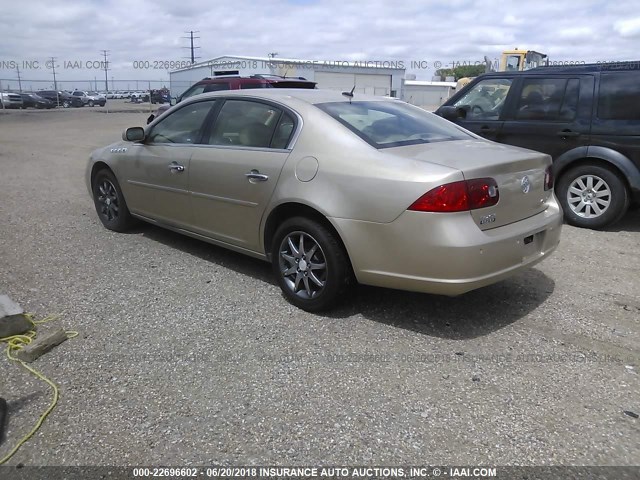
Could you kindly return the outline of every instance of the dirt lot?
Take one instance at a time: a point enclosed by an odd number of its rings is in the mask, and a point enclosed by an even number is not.
[[[61,312],[58,324],[81,333],[33,364],[60,385],[60,404],[38,432],[10,461],[9,465],[79,465],[340,464],[381,465],[406,464],[538,464],[635,465],[640,457],[640,420],[623,412],[640,412],[640,216],[636,210],[610,231],[600,232],[565,227],[559,251],[539,266],[504,282],[454,299],[363,287],[349,303],[327,316],[310,315],[287,304],[272,280],[268,264],[150,226],[142,226],[128,235],[105,231],[97,218],[82,178],[89,151],[118,139],[124,127],[144,124],[148,112],[112,113],[86,109],[0,113],[0,293],[6,293],[38,317]],[[0,393],[10,404],[8,431],[0,449],[0,458],[30,429],[51,398],[48,387],[17,366],[0,358]]]

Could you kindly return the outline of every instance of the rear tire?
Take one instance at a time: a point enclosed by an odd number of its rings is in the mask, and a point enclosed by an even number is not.
[[[352,283],[353,276],[350,262],[347,254],[336,235],[320,223],[303,217],[294,217],[283,222],[277,230],[273,238],[272,265],[274,274],[287,300],[294,305],[309,312],[315,312],[329,309],[342,300]]]
[[[88,102],[88,106],[92,107],[94,106],[94,102],[95,101],[91,100]]]
[[[107,169],[103,169],[96,173],[93,181],[92,188],[95,207],[99,218],[106,228],[118,232],[124,232],[133,226],[136,222],[129,212],[126,202],[117,180],[113,173]]]
[[[63,108],[70,108],[71,104],[68,100],[64,100],[62,104]]]
[[[562,174],[556,185],[557,195],[563,209],[566,221],[571,225],[584,228],[599,229],[612,225],[623,217],[629,207],[629,193],[623,178],[614,170],[605,166],[594,164],[584,164],[573,168]]]

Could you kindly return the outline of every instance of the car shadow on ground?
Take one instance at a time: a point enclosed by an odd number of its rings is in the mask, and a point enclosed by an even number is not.
[[[610,227],[605,228],[604,231],[613,232],[640,232],[640,210],[639,206],[629,210],[623,218],[618,222],[614,224]]]
[[[554,290],[556,284],[547,275],[534,267],[526,270],[504,281],[455,297],[450,297],[358,285],[352,298],[346,300],[340,307],[325,316],[336,318],[345,318],[358,314],[370,320],[432,336],[457,340],[480,337],[501,329],[515,322],[540,306]]]
[[[366,319],[436,337],[458,340],[483,336],[512,324],[540,306],[554,290],[556,284],[547,275],[534,267],[526,270],[502,282],[455,297],[449,297],[358,285],[353,288],[348,297],[336,309],[320,314],[329,318],[340,319],[360,315]],[[205,260],[278,287],[268,263],[155,226],[143,224],[130,233],[136,233]]]

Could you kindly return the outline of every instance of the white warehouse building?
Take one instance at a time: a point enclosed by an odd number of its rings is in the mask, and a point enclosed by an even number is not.
[[[434,81],[406,80],[404,85],[403,98],[406,102],[423,108],[429,111],[433,111],[437,108],[456,92],[456,81]]]
[[[267,75],[280,75],[288,77],[303,77],[308,80],[316,82],[318,88],[322,88],[349,92],[355,86],[355,92],[376,95],[385,95],[403,98],[405,68],[403,62],[389,61],[332,61],[287,59],[275,57],[221,56],[208,61],[196,63],[188,67],[169,72],[171,95],[177,97],[193,84],[204,78],[229,73],[236,73],[243,76],[258,74]]]

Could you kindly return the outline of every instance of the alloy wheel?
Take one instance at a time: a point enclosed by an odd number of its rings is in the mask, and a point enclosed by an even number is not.
[[[103,179],[98,185],[98,194],[97,199],[99,206],[100,215],[110,222],[117,219],[119,215],[119,202],[117,190],[113,184],[108,179]]]
[[[286,287],[297,296],[306,299],[314,299],[324,290],[327,280],[327,263],[323,250],[317,241],[307,233],[295,230],[284,237],[279,248],[279,264],[280,272],[283,276]]]
[[[574,179],[569,186],[567,193],[567,202],[572,212],[581,217],[586,218],[591,218],[598,217],[604,214],[609,207],[611,200],[611,190],[608,184],[601,178],[595,175],[583,175]]]

